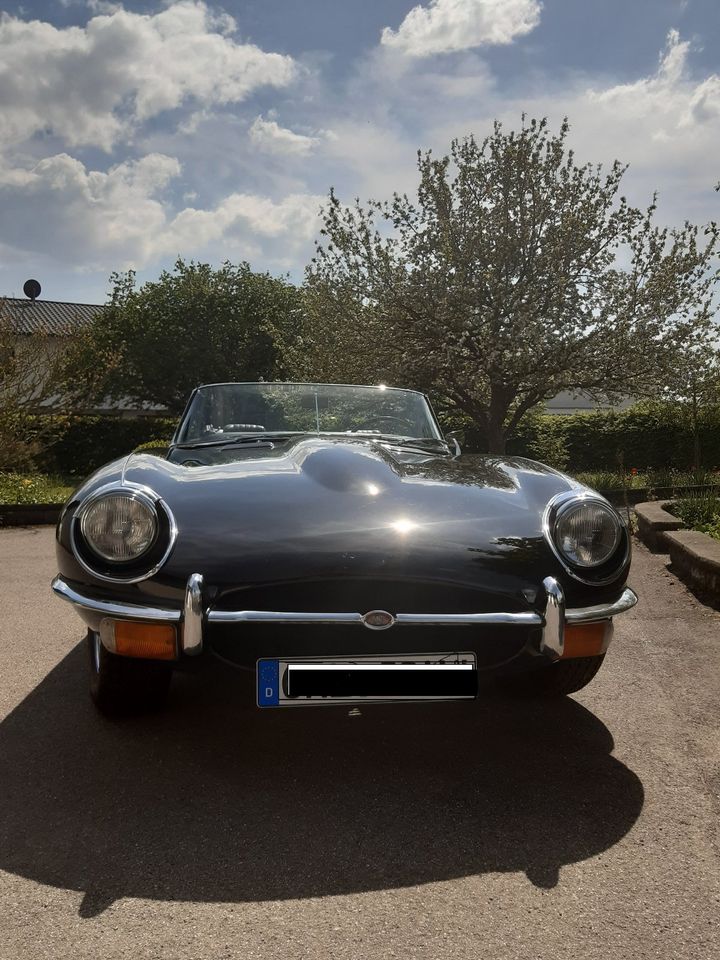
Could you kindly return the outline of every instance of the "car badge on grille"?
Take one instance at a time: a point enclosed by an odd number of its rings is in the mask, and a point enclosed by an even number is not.
[[[362,618],[362,623],[370,629],[381,630],[391,627],[395,622],[395,617],[387,611],[379,610],[374,610],[365,614]]]

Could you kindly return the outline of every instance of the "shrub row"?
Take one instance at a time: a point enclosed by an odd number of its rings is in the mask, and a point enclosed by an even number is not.
[[[508,441],[508,452],[529,457],[572,472],[603,469],[609,470],[690,469],[693,464],[693,436],[689,420],[682,408],[674,404],[640,404],[623,411],[599,411],[566,415],[531,415],[522,421],[514,437]],[[720,467],[720,409],[703,411],[699,425],[701,464],[707,468]]]
[[[602,411],[564,415],[533,414],[525,418],[507,445],[508,453],[529,457],[572,472],[592,470],[632,470],[690,469],[693,461],[693,439],[690,425],[681,408],[670,404],[636,405],[624,411]],[[36,458],[36,468],[41,472],[69,476],[86,474],[110,460],[130,452],[141,444],[171,436],[176,424],[175,419],[157,418],[76,417],[43,415],[31,418],[28,440],[37,439],[40,452]],[[703,411],[699,429],[702,465],[708,468],[720,468],[720,409]],[[474,430],[469,430],[465,449],[469,452],[482,452],[482,442]]]
[[[131,452],[139,445],[158,438],[172,436],[177,420],[164,418],[148,418],[126,419],[114,417],[66,416],[39,415],[30,419],[27,439],[31,441],[36,438],[40,452],[35,457],[36,468],[41,472],[66,476],[84,476],[111,460]]]

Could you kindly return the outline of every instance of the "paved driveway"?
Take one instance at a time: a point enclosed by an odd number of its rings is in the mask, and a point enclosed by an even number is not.
[[[0,622],[0,958],[269,958],[574,958],[707,958],[718,956],[720,873],[718,846],[720,616],[699,605],[664,569],[663,560],[637,547],[632,580],[642,598],[637,610],[618,621],[613,651],[594,683],[573,699],[540,708],[501,700],[433,707],[367,708],[359,719],[333,708],[257,714],[246,681],[212,667],[202,679],[178,677],[166,715],[115,725],[96,716],[86,697],[80,620],[47,590],[55,566],[50,528],[0,531],[2,618]]]

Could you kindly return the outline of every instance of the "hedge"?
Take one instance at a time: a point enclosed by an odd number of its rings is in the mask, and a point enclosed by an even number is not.
[[[693,437],[687,418],[680,406],[668,404],[635,406],[623,411],[601,411],[564,415],[533,414],[525,418],[507,445],[507,453],[530,457],[568,471],[635,469],[641,470],[670,468],[688,470],[693,464]],[[165,418],[74,417],[43,415],[32,418],[29,440],[37,434],[42,448],[35,467],[39,472],[69,476],[85,475],[110,460],[129,453],[142,444],[171,436],[177,420]],[[720,468],[720,409],[703,411],[700,426],[701,458],[703,467]],[[474,430],[467,430],[466,452],[482,452],[482,442]]]
[[[638,405],[622,411],[599,411],[566,415],[536,415],[525,418],[514,437],[508,441],[507,452],[531,457],[570,471],[626,468],[640,470],[670,468],[686,470],[693,466],[693,437],[689,421],[682,407],[672,404]],[[708,468],[720,467],[720,409],[703,410],[699,425],[701,465]]]
[[[65,416],[40,415],[30,419],[28,439],[39,438],[42,452],[35,459],[38,472],[68,476],[84,476],[111,460],[129,453],[141,444],[158,437],[170,437],[174,431],[177,420],[164,418],[147,418],[127,419],[115,417]]]

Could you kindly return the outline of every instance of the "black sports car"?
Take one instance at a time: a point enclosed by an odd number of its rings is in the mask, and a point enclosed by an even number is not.
[[[474,698],[489,679],[527,694],[564,695],[584,687],[599,669],[612,635],[612,617],[632,607],[638,598],[626,585],[631,541],[625,521],[603,497],[551,468],[523,458],[462,455],[456,440],[444,438],[426,397],[414,391],[379,387],[282,383],[231,383],[200,386],[193,392],[168,450],[129,455],[98,470],[75,492],[64,507],[56,532],[59,573],[52,586],[57,595],[73,603],[87,625],[92,697],[102,711],[119,712],[162,704],[174,669],[209,654],[256,672],[258,707]]]

